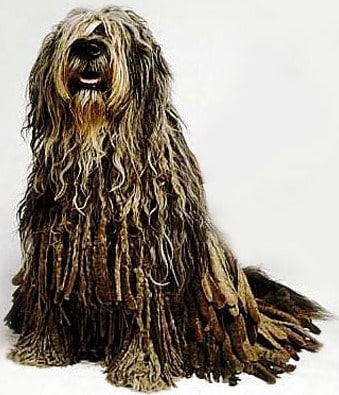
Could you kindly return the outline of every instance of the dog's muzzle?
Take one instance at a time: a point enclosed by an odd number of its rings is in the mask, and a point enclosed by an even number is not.
[[[98,39],[92,38],[80,38],[73,43],[70,50],[70,56],[72,59],[76,58],[80,62],[81,66],[73,75],[72,82],[73,87],[76,91],[86,89],[103,91],[107,88],[103,71],[102,66],[107,63],[107,50],[105,44]]]

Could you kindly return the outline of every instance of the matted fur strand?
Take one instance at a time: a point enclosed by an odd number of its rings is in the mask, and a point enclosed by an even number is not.
[[[7,324],[21,335],[10,355],[20,363],[38,366],[71,364],[85,359],[105,362],[108,381],[116,385],[143,391],[155,391],[174,385],[176,379],[191,376],[236,384],[241,372],[251,373],[272,384],[280,373],[293,371],[290,359],[297,360],[301,349],[316,351],[320,344],[309,334],[320,332],[310,319],[324,317],[325,313],[318,305],[270,279],[256,268],[241,269],[232,253],[211,223],[208,215],[200,170],[183,137],[181,121],[171,101],[169,68],[145,21],[131,11],[111,7],[96,12],[83,9],[72,11],[45,39],[29,79],[29,108],[25,130],[31,137],[33,160],[27,191],[19,207],[19,218],[24,264],[12,282],[17,286],[13,299],[13,306],[6,318]]]

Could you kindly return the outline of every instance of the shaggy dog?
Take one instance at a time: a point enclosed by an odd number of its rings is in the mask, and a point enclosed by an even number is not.
[[[33,160],[27,191],[19,207],[19,225],[23,254],[23,266],[12,282],[18,287],[13,296],[13,306],[6,319],[9,326],[21,335],[10,356],[16,361],[36,366],[72,364],[84,359],[105,362],[108,380],[114,384],[144,391],[158,390],[173,385],[176,378],[193,376],[236,384],[239,373],[246,372],[272,383],[278,374],[294,370],[288,361],[302,349],[317,350],[320,344],[309,335],[320,331],[310,321],[325,314],[319,306],[284,286],[274,282],[258,270],[250,268],[243,271],[209,219],[200,171],[196,160],[184,140],[182,123],[171,101],[169,68],[145,21],[133,12],[111,7],[96,12],[83,9],[73,10],[45,39],[29,78],[29,106],[25,130],[30,134]]]

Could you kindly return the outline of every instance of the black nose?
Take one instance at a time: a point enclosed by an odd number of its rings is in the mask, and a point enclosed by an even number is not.
[[[90,39],[82,38],[74,42],[71,49],[71,53],[80,57],[85,60],[92,60],[99,57],[104,51],[105,48],[103,43],[99,41],[94,39]]]

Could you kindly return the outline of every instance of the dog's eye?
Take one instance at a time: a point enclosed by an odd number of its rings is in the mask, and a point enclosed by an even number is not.
[[[100,36],[104,36],[102,37],[106,36],[106,32],[105,27],[103,23],[100,23],[95,29],[93,32],[94,34]]]

